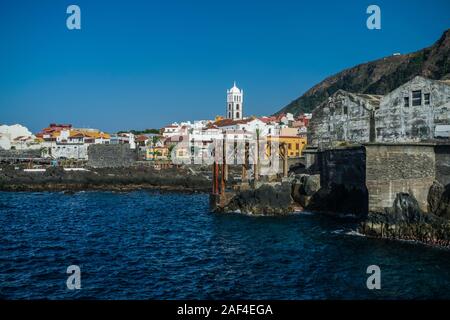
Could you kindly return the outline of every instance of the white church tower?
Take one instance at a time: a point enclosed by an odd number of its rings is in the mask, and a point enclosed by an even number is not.
[[[243,119],[243,90],[241,90],[236,86],[236,82],[234,82],[234,84],[232,88],[228,90],[227,91],[227,103],[226,118],[235,120],[239,120]]]

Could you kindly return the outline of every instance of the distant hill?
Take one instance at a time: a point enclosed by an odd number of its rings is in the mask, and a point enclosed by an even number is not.
[[[356,66],[341,72],[326,79],[313,87],[300,97],[293,101],[275,114],[289,112],[295,115],[306,112],[311,112],[319,104],[324,101],[331,95],[340,89],[355,93],[378,94],[382,95],[389,92],[418,75],[433,79],[450,79],[450,29],[448,29],[436,43],[432,46],[413,53],[388,57]]]

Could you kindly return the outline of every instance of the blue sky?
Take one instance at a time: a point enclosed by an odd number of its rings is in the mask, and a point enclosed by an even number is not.
[[[233,80],[245,91],[244,114],[249,115],[271,114],[287,104],[319,81],[346,68],[398,52],[405,53],[415,51],[434,43],[450,25],[450,0],[394,0],[382,1],[346,0],[336,1],[238,0],[234,1],[210,0],[107,1],[95,0],[23,0],[5,1],[0,1],[0,124],[22,123],[35,132],[51,122],[71,123],[77,126],[89,126],[108,131],[131,129],[158,128],[172,121],[206,119],[224,113],[226,89],[232,86]],[[382,30],[368,30],[366,26],[366,8],[371,4],[380,5],[382,15]],[[82,29],[71,31],[66,28],[66,9],[72,3],[81,7]]]

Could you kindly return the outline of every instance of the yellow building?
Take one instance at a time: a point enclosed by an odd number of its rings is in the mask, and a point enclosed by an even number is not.
[[[306,137],[298,136],[268,136],[267,139],[268,145],[268,149],[270,148],[270,142],[273,141],[278,141],[279,144],[286,143],[287,145],[288,153],[288,157],[291,158],[300,157],[302,154],[303,149],[307,146],[307,141]],[[268,152],[270,155],[270,150],[268,150]]]
[[[169,149],[166,147],[148,147],[146,151],[146,160],[166,160],[168,159]]]

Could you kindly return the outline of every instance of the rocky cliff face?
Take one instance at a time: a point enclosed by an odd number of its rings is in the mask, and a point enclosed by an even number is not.
[[[421,50],[414,53],[383,58],[378,60],[356,66],[343,71],[324,80],[309,90],[303,95],[286,106],[277,113],[288,112],[295,114],[306,112],[310,112],[318,105],[323,102],[330,96],[340,89],[355,93],[376,94],[383,95],[389,92],[410,80],[419,75],[431,79],[450,79],[450,28],[442,36],[433,46]]]

